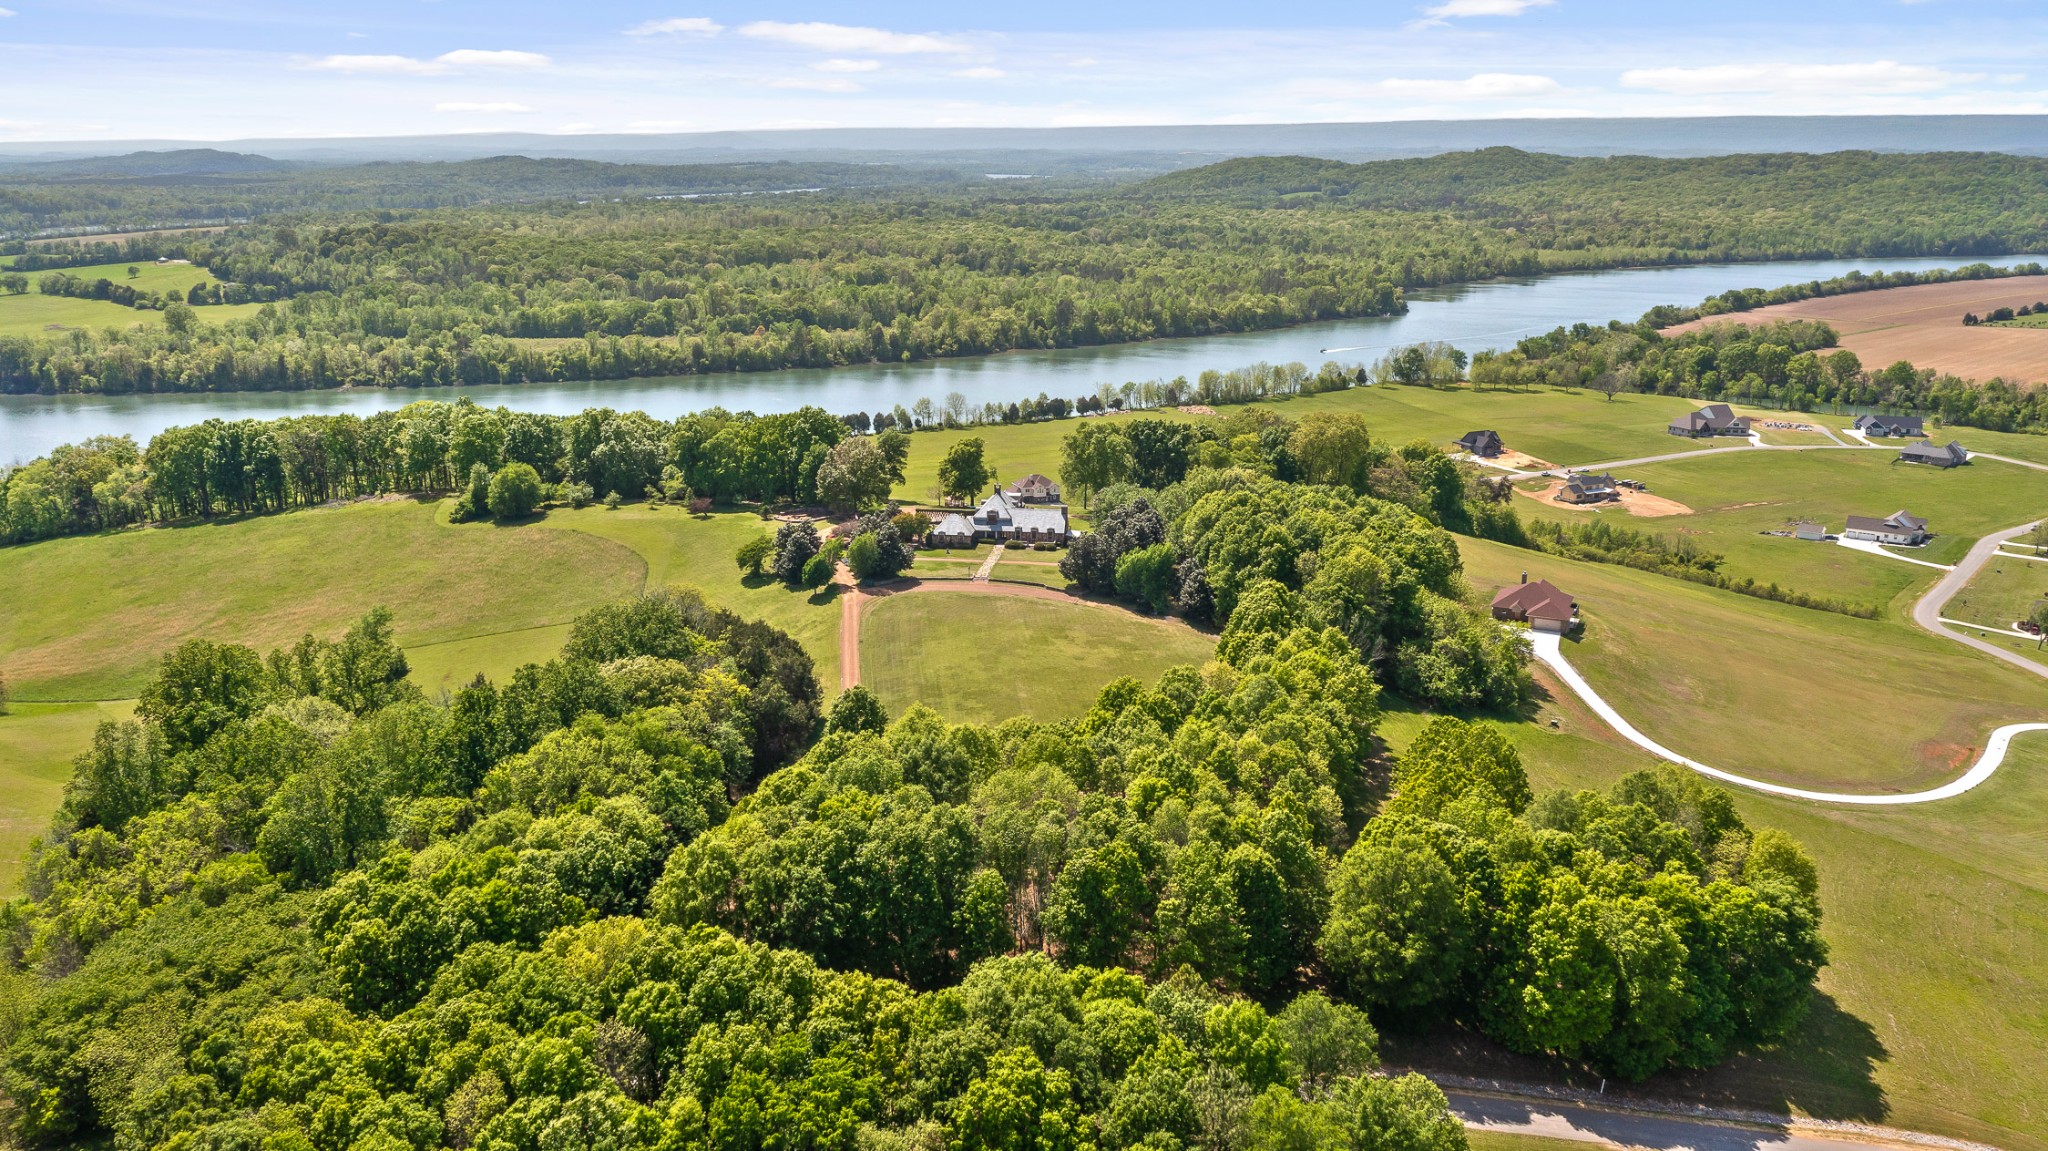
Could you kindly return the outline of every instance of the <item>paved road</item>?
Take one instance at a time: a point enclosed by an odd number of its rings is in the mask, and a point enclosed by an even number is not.
[[[1557,1101],[1510,1098],[1447,1090],[1452,1112],[1470,1128],[1630,1148],[1653,1148],[1659,1151],[1858,1151],[1895,1151],[1902,1144],[1847,1132],[1822,1132],[1781,1127],[1751,1127],[1686,1117],[1611,1111]]]
[[[1943,621],[1942,610],[1953,597],[1964,588],[1983,566],[1996,554],[2003,543],[2029,532],[2037,525],[2029,523],[1991,534],[1978,541],[1961,561],[1915,603],[1912,616],[1916,624],[1933,633],[1963,644],[2034,674],[2048,678],[2048,667],[1998,645],[1954,629]]]

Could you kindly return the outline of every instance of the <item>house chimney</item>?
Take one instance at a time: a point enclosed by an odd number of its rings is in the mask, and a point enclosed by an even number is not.
[[[1524,584],[1529,582],[1528,574],[1526,570],[1521,573],[1520,582]]]

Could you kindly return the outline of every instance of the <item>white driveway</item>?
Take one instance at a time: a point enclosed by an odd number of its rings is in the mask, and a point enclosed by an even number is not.
[[[1908,563],[1943,571],[1953,571],[1953,565],[1945,565],[1901,555],[1873,541],[1836,537],[1835,542],[1843,547]]]

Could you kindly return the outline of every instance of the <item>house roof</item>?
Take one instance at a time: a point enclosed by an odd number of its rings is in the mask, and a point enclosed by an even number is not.
[[[971,536],[975,530],[973,522],[966,516],[956,513],[949,513],[939,521],[932,530],[932,535],[947,536]]]
[[[1925,425],[1922,416],[1911,415],[1866,414],[1857,417],[1853,425],[1858,431],[1874,427],[1883,427],[1918,434]]]
[[[1575,612],[1575,602],[1570,596],[1547,581],[1539,579],[1528,583],[1503,588],[1492,600],[1492,607],[1519,613],[1535,619],[1570,620]]]
[[[1968,453],[1958,442],[1952,440],[1946,445],[1937,446],[1931,442],[1924,442],[1908,445],[1900,450],[1900,458],[1909,458],[1950,461],[1959,463],[1967,460]]]
[[[1824,533],[1826,530],[1826,525],[1812,521],[1800,521],[1794,524],[1795,530],[1811,529],[1820,531]]]
[[[1501,437],[1493,430],[1476,430],[1467,433],[1456,442],[1470,450],[1478,450],[1487,446],[1498,447],[1503,443]]]
[[[1687,430],[1731,428],[1746,423],[1746,417],[1737,417],[1726,403],[1712,403],[1698,410],[1673,419],[1671,427]]]
[[[1619,486],[1611,474],[1594,475],[1590,473],[1581,473],[1571,476],[1567,481],[1567,486],[1584,491],[1603,491],[1616,490]]]
[[[1883,519],[1853,515],[1846,517],[1845,530],[1876,533],[1917,534],[1926,532],[1928,521],[1901,511]]]
[[[1885,523],[1910,530],[1919,531],[1924,531],[1929,523],[1926,519],[1913,516],[1905,510],[1901,509],[1885,519]]]
[[[1056,482],[1041,474],[1033,473],[1015,481],[1008,486],[1007,491],[1019,491],[1029,488],[1040,488],[1048,490],[1058,490],[1059,486]]]

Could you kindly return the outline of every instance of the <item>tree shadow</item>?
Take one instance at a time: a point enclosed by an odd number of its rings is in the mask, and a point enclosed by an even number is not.
[[[1600,1092],[1618,1102],[1636,1101],[1686,1104],[1788,1119],[1799,1116],[1843,1122],[1883,1123],[1891,1112],[1885,1092],[1875,1076],[1890,1054],[1870,1024],[1842,1009],[1834,997],[1815,989],[1806,1017],[1794,1035],[1777,1048],[1738,1052],[1712,1069],[1663,1071],[1634,1084],[1605,1078],[1592,1066],[1572,1060],[1515,1054],[1468,1026],[1422,1020],[1410,1031],[1392,1019],[1381,1037],[1387,1063],[1469,1079]]]

